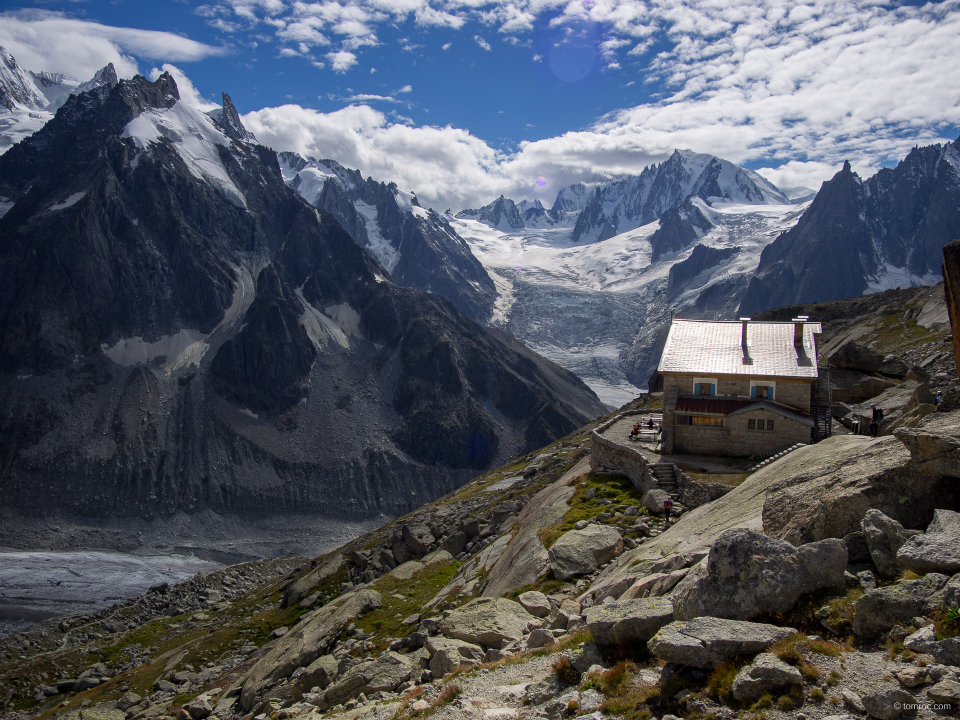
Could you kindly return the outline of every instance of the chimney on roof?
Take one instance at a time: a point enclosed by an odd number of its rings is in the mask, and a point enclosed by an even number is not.
[[[748,333],[748,324],[751,318],[747,317],[741,317],[740,320],[742,328],[741,340],[741,344],[743,356],[743,364],[752,364],[752,359],[749,354]]]
[[[800,348],[803,344],[804,324],[809,320],[809,316],[799,316],[791,320],[794,324],[794,343],[795,347]]]

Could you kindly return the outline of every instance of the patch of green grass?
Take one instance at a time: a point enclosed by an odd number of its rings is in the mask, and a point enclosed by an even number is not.
[[[750,707],[750,710],[755,712],[772,707],[774,702],[771,694],[765,694]]]
[[[933,617],[934,623],[934,629],[937,640],[960,636],[960,606],[951,607],[942,607],[935,612]]]
[[[380,652],[387,647],[386,639],[406,637],[415,627],[401,622],[409,616],[421,612],[424,605],[449,583],[461,564],[455,561],[444,563],[434,563],[417,572],[408,580],[402,580],[387,574],[376,580],[372,587],[382,595],[382,606],[371,611],[356,621],[356,626],[365,632],[373,635],[372,640]],[[403,595],[402,600],[394,595]]]
[[[559,523],[541,530],[538,535],[547,550],[562,535],[573,529],[576,521],[593,519],[598,513],[605,512],[614,513],[617,505],[633,505],[640,508],[640,514],[649,514],[642,507],[640,501],[642,496],[633,486],[628,477],[617,475],[603,475],[589,473],[581,477],[576,491],[568,502],[570,508]],[[590,490],[595,490],[595,496],[588,500],[586,496]],[[597,500],[609,500],[610,504],[599,504]]]
[[[823,692],[820,688],[815,687],[810,690],[810,696],[813,701],[819,703],[823,702],[825,698],[825,694]]]

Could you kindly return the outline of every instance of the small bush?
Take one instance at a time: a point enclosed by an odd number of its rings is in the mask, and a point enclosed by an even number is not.
[[[802,660],[797,666],[805,680],[808,682],[813,682],[820,678],[821,672],[819,668],[812,664]]]
[[[839,706],[842,702],[840,697],[836,696],[831,696],[829,699],[830,703],[835,706]]]
[[[842,678],[842,675],[835,670],[832,670],[826,680],[827,684],[831,687],[837,685]]]
[[[628,686],[637,669],[636,665],[627,661],[621,661],[612,668],[600,674],[596,684],[598,691],[605,695],[611,696],[616,694],[627,686]]]
[[[446,686],[440,693],[436,702],[436,705],[443,705],[451,702],[461,695],[462,689],[459,684],[454,683]]]
[[[819,703],[824,701],[825,695],[820,688],[815,687],[810,690],[810,696],[813,701]]]
[[[716,699],[724,703],[729,703],[732,697],[732,684],[739,670],[738,665],[732,661],[727,661],[714,669],[708,678],[707,683],[707,689],[709,694]]]
[[[755,712],[760,710],[767,709],[773,706],[773,697],[769,694],[765,694],[753,704],[750,708],[750,710]]]
[[[783,695],[777,699],[776,704],[777,709],[786,712],[795,709],[797,706],[795,699],[789,695]]]
[[[566,655],[561,655],[552,665],[553,672],[558,682],[563,685],[574,685],[580,682],[581,674],[572,664]]]
[[[943,607],[933,615],[935,635],[937,640],[960,636],[960,605],[951,608]]]

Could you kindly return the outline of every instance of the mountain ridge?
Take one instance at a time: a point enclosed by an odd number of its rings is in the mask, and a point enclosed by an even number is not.
[[[396,286],[380,265],[358,246],[329,213],[315,209],[285,184],[276,152],[224,134],[229,128],[181,101],[174,79],[165,72],[154,83],[140,77],[72,96],[43,129],[0,156],[0,189],[16,201],[0,221],[0,438],[0,478],[6,507],[42,515],[57,510],[89,517],[132,516],[155,517],[206,509],[233,514],[304,512],[356,518],[402,513],[457,486],[484,467],[563,434],[604,409],[590,390],[572,374],[537,356],[504,333],[482,329],[441,296]]]

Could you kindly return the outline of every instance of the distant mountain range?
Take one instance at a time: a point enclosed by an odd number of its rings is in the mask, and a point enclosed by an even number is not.
[[[0,154],[20,140],[39,130],[67,100],[72,95],[78,94],[102,85],[115,85],[118,77],[112,64],[105,66],[89,81],[83,82],[61,73],[25,71],[5,48],[0,47]]]
[[[498,281],[501,290],[493,320],[538,350],[581,375],[611,404],[623,403],[644,386],[658,359],[670,314],[695,318],[734,318],[785,304],[834,300],[882,289],[939,282],[942,245],[959,236],[958,142],[915,149],[903,162],[862,182],[847,165],[817,193],[798,187],[783,192],[757,174],[716,157],[678,150],[664,163],[646,168],[640,175],[589,188],[581,184],[563,188],[548,211],[538,201],[517,203],[502,196],[483,208],[458,212],[452,224]]]
[[[478,471],[543,446],[597,416],[604,409],[592,391],[570,372],[542,358],[502,331],[477,325],[443,296],[399,286],[330,213],[313,207],[287,185],[294,160],[255,143],[226,94],[220,109],[206,115],[183,101],[171,75],[109,82],[70,96],[43,127],[0,155],[0,196],[5,198],[0,231],[0,505],[24,513],[61,512],[83,517],[154,516],[210,511],[260,517],[276,513],[321,513],[347,518],[402,514],[460,485]],[[394,206],[398,227],[385,221],[400,192],[368,181],[352,200],[337,178],[323,186],[357,204],[370,200],[365,226],[368,245],[376,227],[385,244],[401,229],[395,268],[430,256],[421,235],[442,231],[444,222],[413,204]],[[298,168],[302,191],[310,160]]]
[[[455,216],[461,219],[474,219],[505,232],[527,228],[543,228],[566,221],[573,226],[572,237],[574,242],[602,241],[658,220],[667,212],[676,209],[689,198],[713,199],[750,205],[791,203],[786,195],[758,174],[711,155],[697,153],[687,150],[676,150],[665,162],[646,167],[640,175],[588,189],[584,184],[571,185],[560,190],[550,210],[545,210],[539,201],[517,203],[502,196],[490,204],[478,209],[463,210]]]

